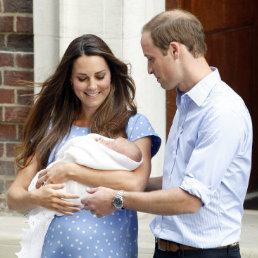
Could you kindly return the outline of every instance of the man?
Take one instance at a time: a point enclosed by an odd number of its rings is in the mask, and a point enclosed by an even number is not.
[[[87,190],[93,194],[83,201],[85,208],[100,217],[112,212],[117,208],[125,208],[159,215],[154,220],[151,224],[152,231],[156,238],[156,245],[154,257],[169,257],[173,256],[186,257],[240,257],[239,244],[243,211],[243,204],[248,185],[251,165],[252,129],[251,119],[243,100],[227,85],[221,80],[218,70],[208,65],[205,59],[206,47],[202,25],[197,18],[190,13],[182,10],[172,10],[157,15],[143,27],[141,42],[143,52],[148,60],[148,73],[153,74],[164,90],[177,89],[177,111],[171,127],[166,146],[164,165],[163,178],[151,178],[147,187],[148,192],[124,192],[101,187]]]

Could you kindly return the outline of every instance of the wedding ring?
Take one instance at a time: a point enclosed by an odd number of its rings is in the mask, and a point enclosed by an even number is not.
[[[46,182],[44,180],[41,184],[41,186],[45,186],[46,184]]]

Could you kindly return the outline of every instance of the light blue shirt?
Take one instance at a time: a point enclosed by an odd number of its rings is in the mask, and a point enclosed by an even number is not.
[[[252,125],[249,113],[242,99],[226,84],[222,81],[217,68],[212,68],[213,72],[204,78],[189,91],[184,94],[178,91],[177,101],[177,111],[167,141],[163,173],[163,189],[178,187],[199,198],[204,204],[197,213],[169,216],[157,216],[151,224],[152,232],[156,237],[199,248],[209,248],[228,245],[240,240],[241,228],[241,221],[243,213],[243,204],[247,189],[250,174],[252,145]]]

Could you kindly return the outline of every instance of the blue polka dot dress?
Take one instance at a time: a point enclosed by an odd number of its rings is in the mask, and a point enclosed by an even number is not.
[[[82,209],[80,213],[76,213],[72,216],[62,215],[64,216],[55,216],[50,225],[45,238],[42,250],[41,258],[65,258],[69,257],[76,258],[89,258],[96,257],[103,258],[126,257],[130,258],[134,257],[138,257],[138,246],[137,242],[138,234],[138,221],[136,212],[126,209],[122,210],[118,210],[113,213],[102,218],[98,218],[89,212]],[[129,119],[126,131],[129,140],[134,141],[146,136],[151,136],[152,142],[151,155],[154,156],[157,152],[161,144],[161,140],[157,135],[146,117],[140,114],[137,114]],[[67,140],[77,136],[87,135],[89,132],[89,128],[85,128],[72,126],[70,133],[59,146],[59,150]],[[49,160],[54,160],[53,153],[51,153]]]

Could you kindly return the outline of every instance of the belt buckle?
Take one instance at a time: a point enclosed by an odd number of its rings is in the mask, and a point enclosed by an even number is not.
[[[164,241],[163,243],[160,239],[157,239],[158,245],[158,249],[165,252],[166,251],[168,250],[168,243]]]
[[[158,245],[158,249],[162,251],[166,251],[168,250],[164,250],[161,246],[161,242],[160,244],[159,238],[156,238],[156,242]]]
[[[180,248],[176,243],[175,243],[165,240],[157,239],[158,249],[162,251],[169,251],[176,252],[181,249]]]
[[[158,243],[158,249],[162,251],[168,251],[166,250],[161,247],[161,246],[159,242]]]

